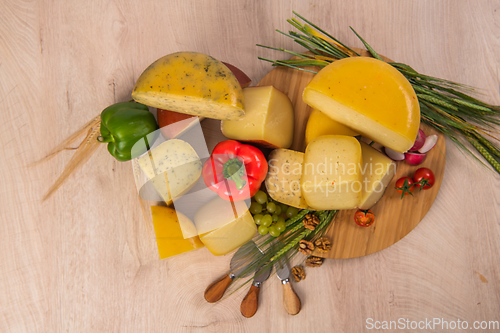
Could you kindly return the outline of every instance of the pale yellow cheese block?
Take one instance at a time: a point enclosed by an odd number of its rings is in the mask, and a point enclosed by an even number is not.
[[[233,120],[243,118],[245,113],[242,89],[235,75],[221,62],[207,55],[195,52],[176,52],[163,57],[151,64],[141,75],[137,81],[132,93],[133,100],[146,105],[162,109],[208,118]]]
[[[138,158],[138,163],[141,168],[156,190],[167,204],[171,204],[173,200],[187,192],[198,180],[201,176],[202,167],[202,163],[198,155],[191,145],[183,140],[176,139],[172,139],[162,143],[147,153]]]
[[[254,143],[264,147],[275,148],[287,148],[291,146],[293,140],[294,122],[294,112],[292,104],[288,96],[283,93],[272,86],[265,86],[261,87],[251,87],[243,89],[243,93],[245,102],[245,118],[238,120],[222,121],[221,128],[222,132],[227,138],[242,141]]]
[[[314,109],[310,115],[306,126],[305,135],[305,139],[306,145],[310,143],[314,138],[324,135],[337,135],[358,136],[359,134],[350,128],[329,117],[321,111]]]
[[[301,182],[302,195],[309,206],[315,209],[320,210],[352,209],[359,206],[362,195],[362,175],[360,170],[362,161],[362,156],[360,143],[354,137],[335,135],[326,135],[314,139],[307,147],[305,152]]]
[[[308,105],[323,112],[331,118],[351,128],[366,137],[398,152],[406,152],[413,144],[418,132],[420,121],[420,110],[417,97],[411,85],[405,77],[392,66],[382,61],[366,57],[353,57],[335,61],[318,72],[304,90],[303,99]]]
[[[183,214],[174,210],[173,208],[160,206],[151,206],[152,217],[156,238],[159,255],[160,259],[163,259],[200,248],[204,246],[198,236],[184,239],[181,229],[180,224],[194,226],[193,222]]]
[[[266,188],[268,193],[272,199],[290,206],[302,209],[308,208],[308,205],[302,195],[301,187],[300,187],[302,172],[302,166],[304,157],[304,153],[286,149],[275,149],[269,154],[268,162],[269,170],[265,182]]]
[[[252,239],[257,230],[256,225],[252,216],[244,202],[229,202],[220,198],[216,198],[200,209],[196,214],[193,221],[200,232],[200,240],[213,255],[224,255],[232,251]],[[207,229],[212,231],[205,232]]]
[[[387,187],[396,173],[396,164],[384,154],[373,148],[366,143],[360,142],[361,146],[363,162],[361,170],[363,177],[363,190],[359,208],[364,210],[372,207],[383,195]]]

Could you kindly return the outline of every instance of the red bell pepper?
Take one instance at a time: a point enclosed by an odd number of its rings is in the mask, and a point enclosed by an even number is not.
[[[268,169],[267,162],[262,152],[257,148],[250,145],[243,144],[234,140],[227,140],[221,142],[215,146],[211,156],[205,163],[203,167],[203,178],[206,186],[216,193],[223,199],[229,201],[237,201],[249,199],[256,194],[267,175]]]

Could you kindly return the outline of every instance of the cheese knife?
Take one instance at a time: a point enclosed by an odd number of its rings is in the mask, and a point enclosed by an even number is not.
[[[249,241],[240,247],[240,248],[233,256],[230,262],[230,273],[222,277],[208,286],[205,291],[204,295],[206,302],[213,303],[221,299],[224,293],[232,282],[235,277],[241,278],[249,275],[255,270],[248,269],[249,264],[254,260],[260,256],[262,256],[262,254],[253,241]]]
[[[240,307],[240,311],[243,316],[247,318],[252,317],[256,313],[258,306],[258,302],[259,294],[262,283],[268,279],[270,275],[272,268],[272,264],[266,264],[258,270],[255,274],[254,279],[249,291],[243,300]]]
[[[284,307],[288,314],[295,315],[299,313],[301,309],[301,302],[299,298],[293,289],[289,279],[290,274],[290,270],[284,256],[275,263],[276,273],[278,277],[281,281],[283,288],[283,301]]]

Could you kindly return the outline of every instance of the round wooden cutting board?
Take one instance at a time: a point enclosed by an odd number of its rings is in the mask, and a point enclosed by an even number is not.
[[[417,226],[431,207],[439,191],[444,173],[446,157],[445,152],[445,139],[443,135],[425,124],[420,124],[426,135],[437,134],[439,138],[437,144],[428,154],[424,163],[418,166],[411,166],[403,161],[397,163],[397,173],[389,185],[382,198],[372,209],[376,217],[374,225],[366,228],[357,226],[354,221],[354,214],[357,210],[343,210],[338,212],[332,224],[326,234],[332,241],[332,248],[328,253],[315,252],[314,255],[329,258],[343,259],[360,257],[380,251],[398,242]],[[288,95],[294,105],[295,117],[294,139],[291,149],[304,152],[305,148],[305,130],[308,118],[312,109],[302,101],[302,91],[315,74],[284,67],[276,67],[259,82],[259,86],[271,85]],[[432,170],[437,178],[435,184],[431,189],[420,191],[416,190],[413,196],[405,196],[402,200],[400,194],[394,189],[396,180],[405,176],[412,177],[413,173],[420,167],[426,167]],[[364,56],[369,56],[365,50],[354,49]]]

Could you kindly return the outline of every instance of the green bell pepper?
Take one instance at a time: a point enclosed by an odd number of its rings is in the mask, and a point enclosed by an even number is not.
[[[127,161],[132,159],[131,152],[135,143],[149,134],[155,131],[159,128],[153,114],[149,112],[148,107],[142,104],[133,102],[121,102],[112,105],[104,109],[101,114],[100,135],[97,140],[103,143],[108,143],[107,147],[110,154],[115,157],[118,161]],[[146,146],[152,145],[153,141],[149,138],[151,142],[146,142]],[[140,152],[136,152],[141,154],[147,150]]]

